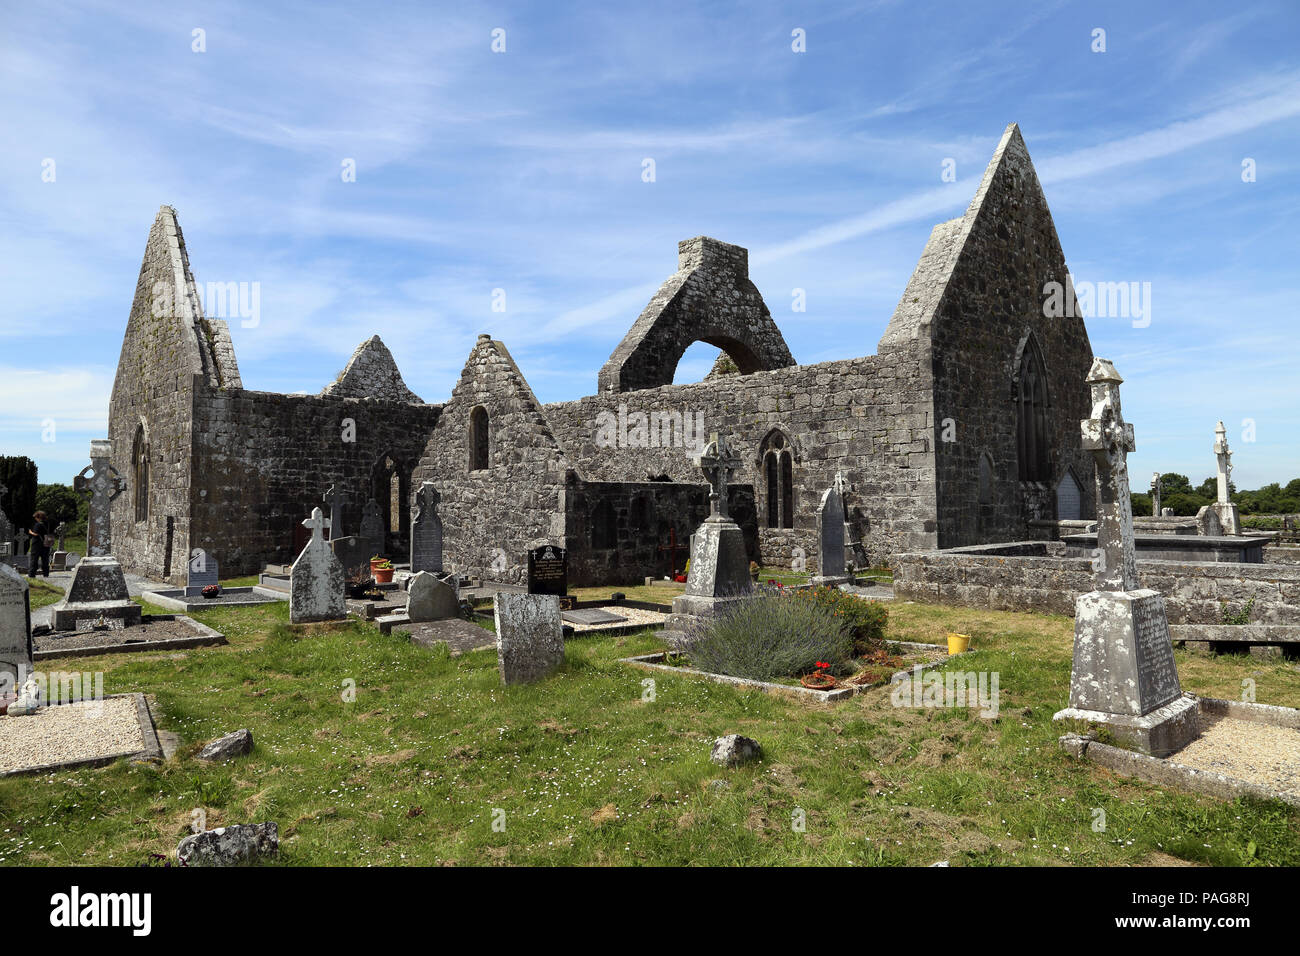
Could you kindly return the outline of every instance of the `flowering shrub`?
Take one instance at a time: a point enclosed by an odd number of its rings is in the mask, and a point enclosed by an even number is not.
[[[822,604],[798,598],[788,590],[782,592],[762,591],[755,597],[728,606],[716,616],[696,625],[688,643],[690,658],[697,667],[710,672],[757,680],[800,675],[819,667],[826,671],[847,672],[852,652],[853,638],[844,620]]]
[[[848,626],[854,641],[853,655],[859,657],[883,648],[884,634],[888,616],[887,608],[882,602],[862,599],[833,587],[817,587],[796,592],[801,599],[825,608]]]

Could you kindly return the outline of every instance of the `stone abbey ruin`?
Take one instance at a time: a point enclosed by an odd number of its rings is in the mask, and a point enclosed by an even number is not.
[[[1049,209],[1020,132],[1008,126],[964,215],[936,226],[874,353],[811,365],[798,365],[749,274],[746,249],[701,236],[678,243],[678,264],[600,370],[595,395],[541,405],[503,343],[481,334],[447,400],[428,404],[408,390],[392,356],[377,336],[362,344],[340,376],[316,395],[278,394],[244,389],[226,324],[204,314],[175,210],[162,206],[149,235],[112,392],[109,427],[115,461],[132,489],[112,503],[112,536],[121,565],[135,573],[177,582],[194,548],[220,556],[224,573],[250,573],[297,556],[306,542],[302,521],[333,487],[344,529],[358,529],[369,502],[376,502],[389,554],[402,556],[409,546],[412,500],[423,483],[435,488],[446,569],[506,584],[523,582],[529,550],[548,542],[568,549],[571,584],[632,582],[663,572],[669,540],[684,543],[708,513],[708,491],[693,460],[709,433],[723,433],[741,463],[728,497],[753,561],[817,572],[817,507],[823,493],[841,475],[850,558],[862,567],[908,553],[1022,540],[1036,536],[1030,522],[1093,518],[1092,464],[1080,445],[1079,422],[1089,416],[1087,375],[1093,356],[1082,317],[1043,317],[1042,291],[1048,282],[1066,283],[1067,267]],[[678,359],[697,340],[723,351],[708,378],[695,384],[671,384]]]

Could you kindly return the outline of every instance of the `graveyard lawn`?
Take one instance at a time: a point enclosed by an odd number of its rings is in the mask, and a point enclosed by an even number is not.
[[[536,685],[502,688],[491,649],[452,657],[412,645],[360,622],[289,627],[285,603],[199,612],[194,616],[227,634],[228,647],[94,659],[109,693],[140,691],[153,695],[159,728],[180,735],[179,751],[163,765],[111,766],[0,780],[0,856],[5,864],[143,864],[171,854],[201,808],[208,827],[275,820],[281,829],[281,865],[436,864],[758,865],[775,864],[1099,864],[1190,863],[1300,865],[1300,811],[1275,802],[1221,802],[1121,778],[1063,753],[1052,717],[1068,697],[1072,624],[1068,618],[892,604],[888,637],[934,643],[950,630],[972,635],[974,651],[949,661],[947,668],[1000,673],[1001,714],[985,720],[972,710],[895,709],[885,686],[835,705],[815,705],[688,677],[656,672],[654,701],[645,700],[647,673],[617,660],[662,648],[652,633],[570,640],[564,669]],[[1300,706],[1300,672],[1293,662],[1191,656],[1177,652],[1186,689],[1235,698],[1245,677],[1254,677],[1260,702]],[[756,764],[726,771],[708,762],[712,740],[729,732],[754,737],[765,752]],[[254,752],[227,764],[202,764],[193,756],[203,743],[242,726],[253,730]],[[68,659],[46,669],[77,670],[87,662]],[[1094,832],[1098,809],[1105,811],[1105,832]],[[803,814],[805,833],[791,826]]]
[[[39,580],[29,580],[29,591],[30,609],[35,609],[55,604],[63,598],[65,592],[62,588]]]

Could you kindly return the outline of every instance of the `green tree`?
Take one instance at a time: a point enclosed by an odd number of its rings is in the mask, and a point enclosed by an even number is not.
[[[24,456],[0,456],[0,483],[7,491],[0,500],[5,512],[16,527],[25,529],[31,526],[33,513],[36,509],[37,479],[37,467],[31,459]]]
[[[76,494],[70,486],[56,483],[54,484],[39,484],[36,496],[36,509],[46,511],[52,531],[61,522],[67,522],[67,534],[74,536],[84,534],[83,511],[88,511],[88,501],[84,496]]]
[[[1194,491],[1187,476],[1176,473],[1161,474],[1162,497],[1177,494],[1192,494]]]

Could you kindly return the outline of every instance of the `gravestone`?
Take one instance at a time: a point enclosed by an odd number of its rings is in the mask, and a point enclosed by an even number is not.
[[[1083,448],[1092,453],[1096,467],[1096,498],[1098,505],[1098,549],[1095,561],[1095,590],[1079,596],[1076,602],[1074,647],[1069,707],[1055,714],[1055,720],[1081,720],[1107,728],[1115,738],[1144,753],[1165,758],[1197,737],[1199,706],[1194,697],[1181,693],[1163,599],[1157,591],[1138,587],[1132,513],[1126,456],[1135,449],[1133,426],[1122,419],[1119,390],[1122,380],[1108,359],[1095,359],[1088,377],[1092,395],[1092,417],[1081,422]]]
[[[297,623],[343,619],[346,615],[343,566],[322,535],[327,523],[320,508],[314,508],[311,517],[301,523],[311,531],[311,538],[292,566],[290,573],[290,622]]]
[[[343,522],[343,511],[344,503],[342,494],[338,491],[336,485],[331,484],[324,494],[323,498],[329,518],[329,540],[334,540],[345,536]]]
[[[74,478],[74,491],[89,497],[88,556],[77,563],[73,580],[63,599],[51,608],[51,624],[55,631],[77,630],[90,621],[105,619],[120,620],[125,627],[141,623],[142,608],[130,599],[122,567],[112,555],[111,526],[111,502],[125,490],[126,484],[110,462],[112,443],[108,440],[91,440],[91,463]]]
[[[429,571],[419,571],[410,578],[407,587],[408,592],[407,615],[411,622],[426,622],[459,617],[459,602],[455,588]]]
[[[443,570],[443,526],[437,511],[439,496],[432,482],[424,482],[416,493],[412,508],[411,525],[410,563],[412,572]]]
[[[564,643],[558,596],[553,595],[498,592],[494,596],[494,612],[500,676],[504,685],[531,683],[544,677],[561,666],[564,659]]]
[[[188,563],[187,585],[184,590],[185,596],[190,597],[201,595],[203,588],[210,585],[219,584],[219,570],[217,560],[201,548],[194,548],[191,553],[191,557]]]
[[[14,547],[15,529],[7,514],[2,500],[9,490],[0,483],[0,554],[9,555],[16,553]]]
[[[714,615],[725,604],[751,595],[753,591],[743,533],[728,513],[727,487],[731,476],[739,469],[741,462],[731,454],[724,439],[714,432],[709,442],[695,461],[710,484],[710,513],[692,537],[690,564],[685,591],[672,602],[672,613],[665,624],[666,628],[675,629],[688,623],[681,618]]]
[[[1198,511],[1196,517],[1197,533],[1201,536],[1216,537],[1224,535],[1224,530],[1220,522],[1219,512],[1214,505],[1204,505]]]
[[[567,567],[568,557],[566,549],[552,545],[544,545],[528,551],[528,568],[527,589],[530,594],[558,595],[563,596],[567,595]]]
[[[1242,535],[1238,506],[1230,500],[1231,452],[1228,445],[1224,423],[1219,421],[1215,430],[1216,440],[1213,449],[1216,455],[1217,471],[1217,502],[1212,506],[1217,515],[1221,534],[1230,535]]]
[[[372,498],[365,504],[358,537],[363,540],[371,542],[373,547],[372,555],[382,555],[386,550],[384,524],[379,504]]]
[[[370,559],[375,555],[374,542],[355,536],[347,536],[329,540],[328,546],[342,566],[345,580],[349,582],[362,581],[371,577]]]
[[[0,694],[16,694],[22,684],[33,671],[30,619],[29,588],[23,577],[7,565],[0,564]]]
[[[66,522],[60,522],[55,531],[57,538],[57,546],[56,550],[61,552],[65,550],[64,546],[66,530]]]
[[[841,477],[837,473],[835,484],[828,488],[821,498],[818,515],[819,574],[811,578],[812,585],[831,586],[851,582],[853,577],[846,572],[845,551],[845,511],[843,503]]]
[[[1153,472],[1150,488],[1152,503],[1152,517],[1158,517],[1162,516],[1162,482],[1159,472]]]

